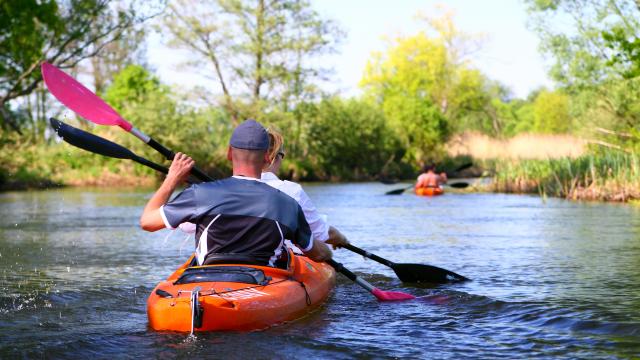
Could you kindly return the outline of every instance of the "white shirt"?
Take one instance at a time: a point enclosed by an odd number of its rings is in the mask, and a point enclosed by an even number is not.
[[[295,199],[301,207],[312,232],[313,236],[313,239],[325,242],[325,241],[329,239],[329,227],[323,215],[319,214],[311,200],[299,184],[289,181],[281,180],[274,174],[270,172],[263,172],[261,176],[261,181],[281,191]]]

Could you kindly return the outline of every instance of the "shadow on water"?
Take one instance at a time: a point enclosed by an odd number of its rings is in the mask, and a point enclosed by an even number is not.
[[[164,232],[148,234],[137,229],[137,218],[150,193],[63,189],[53,191],[0,194],[0,358],[120,358],[125,357],[182,358],[202,356],[227,359],[354,358],[630,358],[640,353],[640,216],[638,208],[606,204],[582,204],[550,199],[544,204],[537,197],[487,194],[450,194],[437,198],[421,198],[410,194],[394,197],[377,196],[387,188],[377,184],[308,185],[309,194],[321,211],[357,245],[397,262],[425,263],[449,269],[474,279],[468,283],[427,286],[400,283],[391,269],[343,250],[335,251],[335,258],[380,289],[405,291],[420,298],[402,303],[383,303],[341,276],[331,297],[320,310],[298,321],[251,333],[203,333],[191,338],[185,334],[153,332],[147,326],[146,299],[153,287],[187,258],[193,243],[180,234]]]

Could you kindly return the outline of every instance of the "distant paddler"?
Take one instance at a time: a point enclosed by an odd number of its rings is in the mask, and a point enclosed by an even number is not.
[[[423,167],[423,172],[419,176],[416,183],[415,188],[416,194],[421,195],[438,195],[443,194],[442,185],[447,183],[447,176],[445,172],[442,172],[439,174],[436,173],[434,164],[430,164]]]

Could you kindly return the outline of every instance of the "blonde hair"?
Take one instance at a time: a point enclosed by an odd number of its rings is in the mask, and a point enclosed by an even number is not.
[[[276,157],[278,153],[284,150],[284,143],[283,136],[278,131],[273,128],[268,128],[269,143],[269,147],[267,152],[270,165],[274,162]]]

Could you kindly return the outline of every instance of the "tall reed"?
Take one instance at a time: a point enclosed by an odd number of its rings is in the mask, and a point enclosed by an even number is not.
[[[639,155],[610,150],[601,150],[575,158],[566,158],[539,160],[494,160],[490,166],[495,169],[494,181],[489,186],[491,191],[522,193],[539,193],[545,196],[553,196],[579,200],[627,201],[640,198],[640,159]]]

